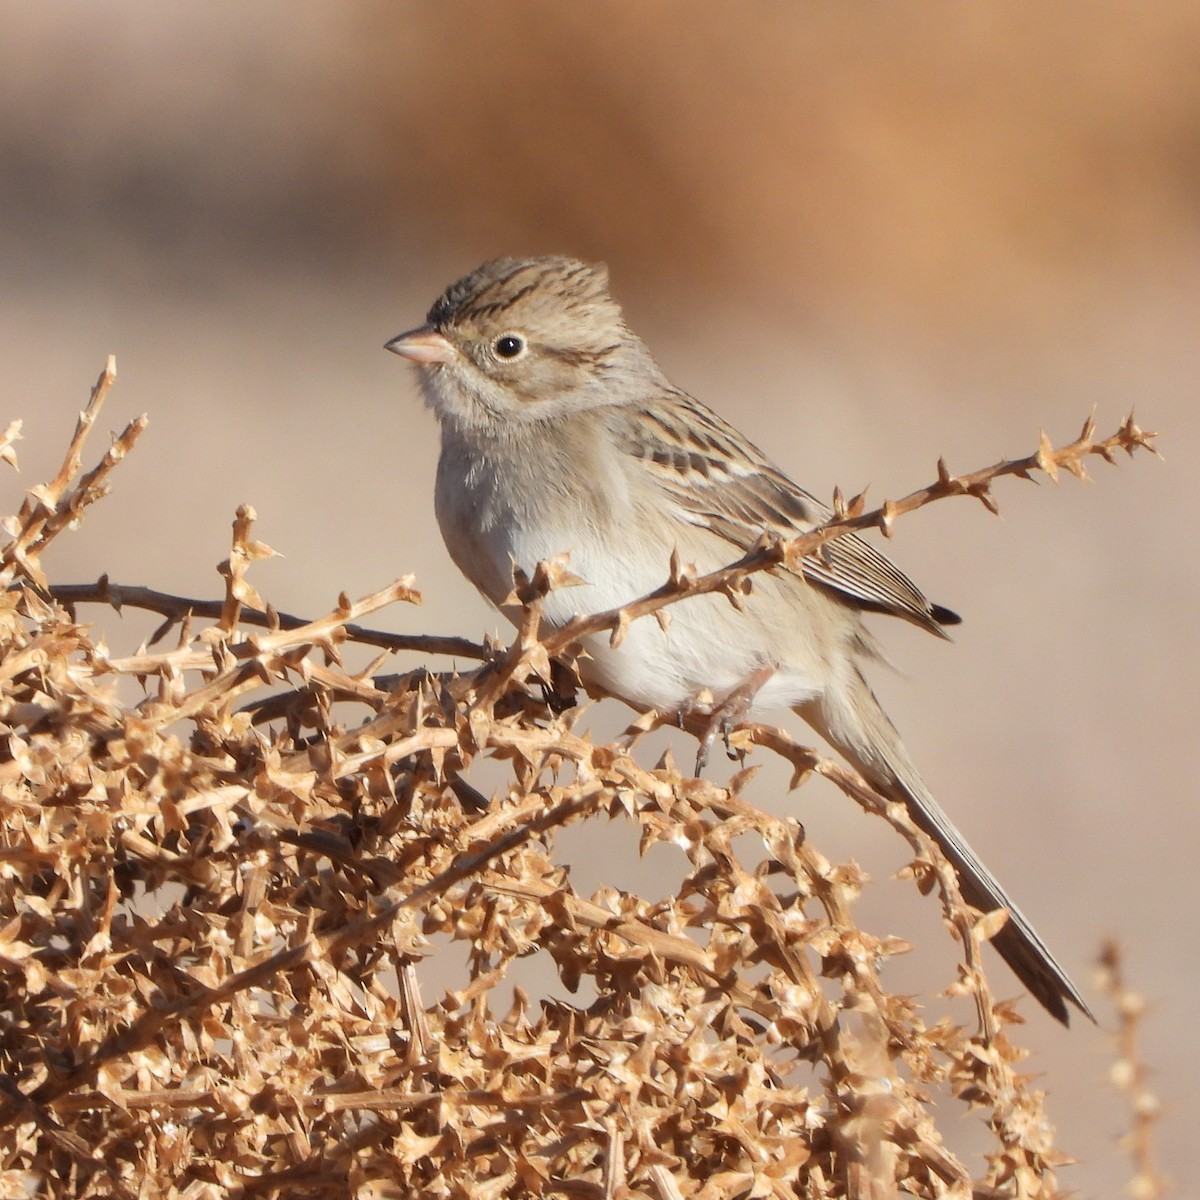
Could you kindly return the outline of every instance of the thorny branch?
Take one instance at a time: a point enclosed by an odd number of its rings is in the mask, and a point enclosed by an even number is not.
[[[1157,454],[1153,441],[1157,434],[1140,430],[1131,414],[1117,432],[1099,441],[1094,441],[1094,420],[1089,417],[1077,439],[1062,448],[1053,449],[1043,432],[1038,451],[1018,460],[1005,460],[964,476],[951,476],[943,460],[939,460],[937,481],[896,501],[888,501],[866,512],[862,493],[845,505],[835,495],[835,518],[819,528],[789,541],[766,537],[734,564],[699,577],[690,576],[685,565],[673,564],[672,576],[662,587],[633,603],[603,613],[579,617],[544,637],[541,642],[549,656],[556,655],[587,634],[612,629],[617,641],[631,620],[654,613],[683,597],[723,591],[734,602],[752,574],[782,565],[798,571],[803,558],[819,553],[821,546],[848,534],[877,528],[890,537],[895,518],[951,496],[971,496],[981,501],[993,514],[999,511],[989,486],[996,479],[1011,475],[1031,480],[1033,470],[1042,471],[1057,481],[1059,472],[1064,470],[1082,479],[1088,477],[1083,461],[1094,454],[1113,464],[1116,450],[1124,449],[1131,457],[1140,447]]]
[[[49,483],[32,488],[12,524],[16,534],[0,553],[0,587],[8,586],[18,572],[44,590],[48,585],[39,561],[41,553],[58,533],[82,516],[84,509],[107,494],[107,477],[133,447],[149,422],[145,415],[130,422],[93,469],[85,474],[71,491],[66,490],[80,469],[84,443],[116,377],[115,359],[110,357],[91,394],[87,407],[80,415],[75,432],[60,470]],[[15,458],[5,457],[12,465]],[[11,453],[11,443],[5,447]]]

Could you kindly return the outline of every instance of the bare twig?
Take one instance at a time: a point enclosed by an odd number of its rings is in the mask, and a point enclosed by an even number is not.
[[[1144,998],[1129,988],[1125,979],[1121,948],[1114,939],[1103,946],[1100,956],[1099,985],[1113,1003],[1118,1022],[1115,1038],[1118,1054],[1111,1073],[1112,1081],[1129,1098],[1132,1127],[1122,1141],[1129,1153],[1136,1173],[1127,1190],[1138,1200],[1158,1200],[1169,1193],[1168,1183],[1157,1171],[1154,1138],[1161,1110],[1159,1101],[1148,1085],[1148,1071],[1141,1055],[1139,1036],[1147,1008]]]
[[[108,604],[119,612],[126,606],[160,614],[169,619],[150,642],[151,646],[172,626],[190,616],[215,621],[220,619],[225,602],[179,596],[142,586],[116,583],[103,576],[93,584],[50,584],[46,590],[53,598],[68,608],[87,603]],[[483,661],[491,655],[485,646],[466,638],[442,636],[394,634],[349,622],[344,625],[347,640],[392,651],[442,655]],[[273,609],[261,612],[243,605],[239,614],[240,625],[271,629],[296,630],[309,624],[309,619]],[[420,603],[419,594],[414,592],[407,600],[414,603]]]
[[[16,573],[23,574],[44,590],[48,584],[38,558],[46,546],[65,526],[79,518],[86,507],[107,493],[107,476],[132,448],[149,422],[144,415],[131,422],[114,441],[97,466],[87,473],[69,494],[64,493],[80,469],[84,443],[116,377],[115,357],[110,356],[80,417],[63,463],[55,477],[49,483],[32,487],[17,517],[18,533],[0,553],[0,587],[7,587]]]

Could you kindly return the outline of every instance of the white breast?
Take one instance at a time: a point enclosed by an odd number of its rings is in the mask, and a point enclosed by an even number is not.
[[[648,519],[631,499],[623,481],[615,481],[599,505],[594,494],[574,502],[569,480],[551,490],[542,479],[536,488],[500,487],[489,463],[476,457],[466,471],[447,470],[444,450],[436,491],[438,517],[449,552],[466,576],[512,620],[520,616],[502,605],[512,589],[513,564],[531,575],[538,562],[568,553],[568,569],[585,582],[553,591],[542,607],[546,623],[557,628],[576,616],[614,609],[656,589],[668,579],[674,546],[703,573],[739,557],[736,548],[680,520]],[[667,631],[652,615],[633,621],[619,649],[611,649],[607,633],[585,639],[589,659],[580,664],[589,682],[639,708],[675,709],[706,688],[720,700],[767,662],[778,669],[759,694],[753,710],[757,715],[810,698],[824,687],[820,670],[794,668],[796,662],[819,662],[823,655],[780,653],[807,635],[803,629],[777,629],[781,614],[802,619],[802,611],[784,600],[782,589],[806,585],[759,576],[745,613],[739,613],[724,596],[695,597],[671,605]],[[556,464],[547,461],[541,468],[553,472]]]

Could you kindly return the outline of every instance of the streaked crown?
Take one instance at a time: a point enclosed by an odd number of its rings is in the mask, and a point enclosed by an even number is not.
[[[524,259],[498,258],[486,262],[451,285],[429,310],[427,321],[436,328],[467,323],[477,324],[531,319],[538,324],[568,314],[592,318],[603,315],[621,322],[620,307],[609,297],[607,268],[602,264],[591,265],[564,256],[544,256]]]

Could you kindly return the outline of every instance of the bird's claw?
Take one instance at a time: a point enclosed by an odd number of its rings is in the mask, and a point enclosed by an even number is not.
[[[730,739],[733,731],[746,717],[757,694],[774,672],[774,667],[764,666],[754,671],[745,682],[735,688],[718,704],[705,703],[698,699],[685,706],[689,711],[705,713],[708,719],[700,737],[696,760],[695,775],[700,776],[707,764],[713,744],[720,733],[728,758],[735,762],[741,754],[732,747]]]

